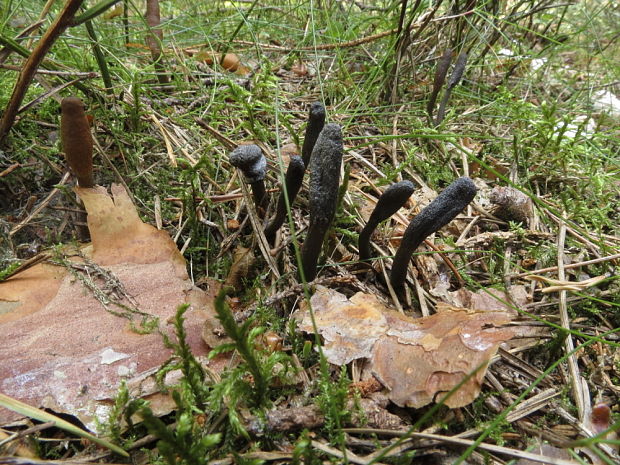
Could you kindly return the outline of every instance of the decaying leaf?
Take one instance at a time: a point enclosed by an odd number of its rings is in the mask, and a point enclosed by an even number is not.
[[[141,221],[126,192],[119,186],[112,186],[112,199],[103,188],[76,189],[87,209],[92,244],[80,249],[66,248],[55,254],[54,263],[42,263],[15,275],[0,284],[0,338],[11,343],[0,344],[0,391],[29,404],[75,415],[90,428],[94,427],[95,419],[104,420],[121,380],[125,379],[140,393],[148,393],[144,389],[154,371],[170,356],[170,351],[164,347],[160,332],[171,333],[170,321],[180,304],[191,303],[191,309],[185,314],[188,341],[198,356],[207,352],[200,334],[204,319],[212,313],[212,298],[191,284],[186,272],[184,259],[168,235]],[[0,409],[0,424],[19,418],[15,413]]]
[[[501,343],[513,337],[513,330],[502,326],[510,322],[512,314],[506,311],[484,311],[461,308],[439,303],[437,313],[427,317],[415,319],[386,308],[375,296],[359,292],[349,299],[342,294],[318,285],[317,290],[310,300],[318,330],[324,341],[324,353],[331,363],[342,365],[356,359],[366,359],[365,377],[374,376],[388,389],[388,398],[398,405],[418,408],[438,400],[470,374],[475,373],[444,403],[451,408],[463,406],[472,402],[479,393],[488,363]],[[308,309],[305,305],[297,314],[300,329],[307,332],[314,332]]]
[[[514,221],[522,223],[527,226],[531,224],[533,220],[533,205],[531,199],[521,191],[511,187],[499,186],[495,186],[491,192],[490,196],[490,200],[494,207],[491,212],[496,216],[506,221]]]
[[[224,284],[224,288],[229,286],[235,288],[241,284],[241,279],[247,277],[256,260],[252,249],[241,246],[237,246],[233,253],[233,262],[231,268]]]
[[[511,312],[514,306],[521,307],[529,303],[530,298],[526,288],[522,285],[511,285],[507,292],[503,290],[492,288],[482,288],[475,292],[462,288],[455,291],[448,291],[444,288],[438,287],[429,292],[452,306],[479,310],[477,311],[487,310],[504,311]]]

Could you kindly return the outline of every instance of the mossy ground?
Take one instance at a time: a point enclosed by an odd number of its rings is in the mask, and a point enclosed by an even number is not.
[[[531,266],[541,268],[557,266],[561,218],[568,227],[563,252],[572,263],[618,254],[620,247],[619,215],[620,177],[620,109],[606,110],[599,102],[602,91],[620,95],[618,2],[591,1],[553,6],[546,1],[473,3],[470,11],[458,3],[410,2],[403,17],[405,29],[397,34],[402,2],[195,2],[175,0],[161,2],[164,66],[171,84],[160,86],[144,38],[147,31],[142,2],[127,1],[128,29],[121,15],[103,14],[92,21],[114,86],[106,90],[85,27],[69,28],[46,56],[63,74],[39,74],[28,90],[24,104],[87,71],[96,74],[44,97],[21,114],[0,151],[0,261],[4,270],[74,235],[66,208],[74,206],[68,184],[20,231],[10,234],[57,185],[66,169],[59,141],[59,98],[75,94],[85,100],[98,144],[95,157],[96,181],[103,186],[122,181],[131,190],[142,219],[153,224],[157,213],[187,259],[194,281],[225,280],[232,265],[232,249],[237,245],[257,247],[249,226],[236,236],[231,224],[247,216],[242,199],[220,197],[241,192],[228,158],[228,141],[258,143],[267,149],[271,164],[268,186],[276,188],[281,175],[280,153],[285,144],[302,142],[308,105],[317,99],[327,107],[328,120],[342,125],[350,187],[344,196],[328,245],[334,253],[320,273],[346,293],[358,290],[337,279],[355,270],[357,236],[362,224],[363,192],[376,195],[376,188],[406,178],[439,191],[460,175],[468,174],[489,186],[513,186],[533,199],[540,235],[532,236],[526,225],[499,221],[477,210],[480,220],[471,233],[512,231],[513,240],[496,239],[474,251],[461,251],[454,232],[444,231],[436,241],[456,250],[451,256],[470,290],[524,283],[523,278],[506,278]],[[298,284],[295,251],[307,225],[307,190],[303,188],[285,230],[286,245],[277,258],[283,277],[275,279],[260,256],[236,295],[241,307],[258,304],[256,325],[242,328],[234,341],[245,349],[240,365],[219,383],[205,378],[180,345],[176,351],[187,378],[176,396],[178,411],[163,421],[149,417],[148,426],[162,441],[157,451],[147,444],[152,462],[259,463],[272,460],[269,451],[290,454],[280,462],[313,463],[349,461],[336,452],[366,454],[389,444],[383,436],[356,436],[342,430],[350,419],[348,385],[354,373],[328,366],[287,321],[302,292],[263,307],[261,302]],[[454,412],[441,408],[426,417],[428,410],[390,409],[411,424],[425,418],[424,426],[449,436],[469,429],[490,431],[489,440],[523,451],[537,435],[556,445],[577,438],[577,428],[566,419],[578,416],[565,368],[564,336],[556,327],[553,338],[540,338],[517,355],[543,372],[563,397],[521,420],[506,421],[504,409],[527,389],[519,370],[511,381],[511,366],[502,358],[490,370],[508,392],[499,392],[491,382],[476,403]],[[592,401],[617,405],[620,380],[617,339],[613,333],[598,342],[591,338],[620,326],[617,261],[602,261],[569,271],[566,278],[575,281],[606,274],[603,284],[571,294],[567,306],[576,345],[587,344],[578,354],[581,375],[587,380]],[[294,405],[302,395],[328,417],[323,426],[312,431],[243,436],[243,415],[263,416],[269,408]],[[454,88],[443,123],[430,125],[426,109],[437,61],[446,48],[469,53],[464,80]],[[40,3],[7,1],[0,8],[0,36],[13,38],[40,16]],[[558,294],[544,296],[530,286],[533,302],[525,309],[543,322],[558,324]],[[6,108],[22,59],[14,54],[1,62],[0,109]],[[259,349],[252,359],[252,345],[267,329],[282,337],[286,351],[279,357]],[[234,74],[204,60],[208,55],[225,51],[237,54],[249,72]],[[110,424],[105,431],[126,445],[147,435],[143,425],[124,432]],[[298,366],[311,376],[307,391],[284,381],[289,372],[272,370]],[[383,462],[418,463],[440,459],[416,449],[414,459],[404,453]],[[146,408],[119,394],[118,420],[128,411]],[[42,26],[44,31],[60,7],[54,3]],[[256,393],[256,376],[263,376],[266,392]],[[337,452],[317,448],[316,443],[330,441]],[[19,42],[31,50],[30,38]],[[469,460],[495,460],[474,455]],[[557,414],[558,405],[569,415]],[[397,53],[396,44],[407,44]]]

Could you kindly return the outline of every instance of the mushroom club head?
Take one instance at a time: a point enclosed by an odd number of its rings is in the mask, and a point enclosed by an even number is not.
[[[477,189],[473,181],[467,177],[461,177],[456,180],[445,189],[425,208],[413,219],[406,229],[394,259],[390,276],[390,280],[394,289],[400,289],[404,284],[406,277],[408,264],[413,253],[426,237],[440,229],[451,221],[472,201],[475,196]]]
[[[261,149],[256,145],[252,144],[250,145],[241,145],[234,150],[230,155],[229,158],[232,165],[238,168],[243,172],[247,182],[251,184],[264,180],[266,173],[267,163]]]
[[[336,210],[343,150],[343,143],[341,129],[338,124],[330,123],[324,127],[315,145],[312,156],[309,199],[310,217],[311,222],[331,223]]]
[[[343,144],[340,126],[332,123],[325,126],[316,143],[312,153],[309,201],[309,210],[310,222],[307,235],[301,249],[301,256],[303,268],[303,275],[308,282],[315,278],[318,260],[325,236],[334,217],[338,198],[339,182],[343,151]]]
[[[324,127],[326,115],[324,106],[319,102],[315,102],[311,104],[309,112],[308,123],[306,128],[302,150],[302,156],[304,164],[308,167],[314,147],[321,132]]]
[[[94,186],[93,171],[93,142],[89,123],[84,110],[84,106],[82,100],[76,97],[65,97],[61,103],[61,138],[64,152],[68,163],[72,171],[77,178],[79,186],[89,188]]]

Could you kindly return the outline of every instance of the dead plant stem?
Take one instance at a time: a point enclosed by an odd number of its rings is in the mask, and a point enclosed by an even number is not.
[[[571,385],[573,393],[573,397],[579,414],[579,418],[583,423],[587,406],[584,398],[584,394],[576,354],[573,353],[575,348],[572,336],[569,332],[564,342],[568,365]],[[567,228],[565,222],[561,220],[557,243],[558,279],[565,282],[566,277],[565,273],[564,262],[565,256],[564,251]],[[567,291],[563,290],[559,292],[559,302],[560,322],[562,327],[570,332],[570,322],[567,309]],[[567,218],[564,212],[562,217]]]

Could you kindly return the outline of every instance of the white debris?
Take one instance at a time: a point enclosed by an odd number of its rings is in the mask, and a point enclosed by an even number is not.
[[[607,113],[611,116],[620,117],[620,99],[614,95],[611,91],[607,90],[602,90],[597,92],[592,95],[592,103],[594,110],[603,113]]]
[[[101,360],[101,364],[109,365],[117,361],[128,358],[130,356],[127,354],[116,352],[112,348],[107,348],[100,354]]]

